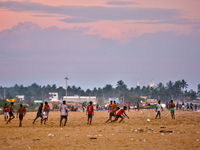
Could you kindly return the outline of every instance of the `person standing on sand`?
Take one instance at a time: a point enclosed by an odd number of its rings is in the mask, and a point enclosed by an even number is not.
[[[130,105],[131,105],[129,101],[128,106],[128,111],[130,111]]]
[[[3,108],[3,112],[5,121],[7,121],[8,118],[9,106],[8,107],[6,102],[5,105]]]
[[[175,103],[174,105],[173,100],[171,100],[170,109],[171,107],[171,115],[172,119],[175,119]]]
[[[156,110],[157,114],[155,118],[156,120],[159,114],[159,119],[161,119],[160,107],[161,108],[163,112],[162,104],[161,106],[160,101],[158,101],[158,103],[156,107]]]
[[[66,126],[68,114],[68,108],[66,104],[66,101],[63,101],[63,105],[60,106],[61,117],[60,122],[60,127],[62,123],[62,120],[65,119],[64,126]]]
[[[183,111],[185,109],[185,105],[183,101],[182,106]]]
[[[107,123],[110,119],[112,123],[112,117],[113,115],[116,119],[116,111],[117,111],[121,108],[118,107],[114,109],[110,112],[110,116],[109,119],[105,122]]]
[[[85,104],[83,102],[82,107],[84,113],[85,110]]]
[[[137,108],[139,112],[139,102],[137,102]]]
[[[17,115],[17,117],[19,113],[19,119],[20,123],[19,121],[19,127],[22,127],[23,116],[25,115],[25,112],[22,104],[20,104],[20,108],[18,110]]]
[[[93,116],[94,116],[93,105],[92,106],[92,101],[89,102],[90,105],[87,106],[86,114],[87,116],[88,114],[87,125],[91,125]]]
[[[114,102],[113,106],[114,105],[113,109],[116,109],[117,107],[116,101],[114,101]]]
[[[114,108],[114,103],[113,105],[112,101],[110,101],[109,109],[108,112],[111,112]]]
[[[8,124],[8,122],[9,122],[16,117],[14,116],[13,111],[14,113],[13,107],[14,103],[12,101],[11,104],[9,113],[9,117],[10,117],[6,124]]]
[[[47,119],[48,121],[49,110],[50,112],[50,105],[49,107],[48,102],[45,102],[44,111],[47,117],[46,119],[45,117],[44,123],[45,121],[44,125],[46,122]]]
[[[96,109],[98,112],[99,105],[97,102]]]
[[[124,119],[125,115],[129,120],[129,118],[125,112],[125,111],[127,108],[125,105],[124,108],[119,110],[114,121],[113,122],[117,121],[119,117],[120,118],[122,119],[119,121],[120,124],[123,119]]]
[[[33,122],[33,124],[34,124],[36,120],[40,117],[41,119],[41,125],[43,121],[42,108],[43,110],[43,103],[41,103],[37,113],[36,117]]]

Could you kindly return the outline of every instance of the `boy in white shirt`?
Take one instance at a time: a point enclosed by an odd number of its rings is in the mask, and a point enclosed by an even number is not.
[[[160,101],[158,101],[158,103],[156,107],[156,110],[157,114],[155,118],[156,120],[158,115],[159,115],[159,119],[161,119],[160,107],[161,108],[163,112],[162,104],[161,106]]]
[[[68,113],[68,108],[66,104],[66,101],[63,101],[63,105],[60,106],[61,117],[60,122],[60,127],[62,123],[63,118],[64,119],[65,119],[64,127],[65,126],[66,126],[67,119]]]

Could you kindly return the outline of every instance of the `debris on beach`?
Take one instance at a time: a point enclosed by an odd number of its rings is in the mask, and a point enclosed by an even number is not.
[[[159,127],[162,128],[167,128],[165,127]]]
[[[49,138],[51,136],[54,136],[54,134],[50,134],[52,133],[48,134]]]
[[[33,141],[37,141],[41,139],[32,139]]]
[[[90,139],[98,139],[95,137],[90,137]]]
[[[175,131],[170,131],[162,130],[158,132],[165,133],[173,133]]]
[[[146,139],[141,139],[138,141],[146,141]]]

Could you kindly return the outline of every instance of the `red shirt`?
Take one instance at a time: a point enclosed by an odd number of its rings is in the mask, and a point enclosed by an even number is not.
[[[120,115],[124,113],[124,109],[123,109],[119,110],[120,111],[116,114],[119,115]]]
[[[9,112],[9,106],[4,106],[3,109],[4,107],[4,111],[5,113]]]
[[[26,112],[26,108],[24,108],[24,112]]]
[[[93,106],[92,105],[89,105],[87,106],[88,114],[93,114]]]

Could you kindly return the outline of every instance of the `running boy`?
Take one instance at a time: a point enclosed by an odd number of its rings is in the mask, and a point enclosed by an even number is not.
[[[36,120],[40,117],[41,119],[41,125],[43,121],[42,108],[43,110],[43,103],[41,103],[37,113],[37,115],[33,122],[33,124],[34,124]]]
[[[13,107],[14,103],[12,101],[11,104],[9,114],[10,117],[6,124],[8,124],[8,122],[9,122],[16,117],[14,115],[13,112],[14,112]]]
[[[158,103],[156,107],[156,110],[157,114],[155,118],[156,120],[159,114],[159,119],[161,119],[160,107],[161,108],[163,112],[162,104],[161,106],[160,101],[158,101]]]
[[[171,115],[172,119],[175,119],[175,113],[174,115],[175,108],[174,110],[175,106],[175,103],[174,105],[173,100],[171,100],[171,106],[170,104],[171,111]]]
[[[124,106],[124,109],[120,109],[117,114],[115,119],[114,122],[118,120],[118,118],[122,118],[121,119],[119,122],[119,123],[123,120],[125,116],[129,119],[129,118],[125,112],[125,111],[127,108],[128,107]]]
[[[112,116],[116,117],[116,111],[117,111],[121,108],[118,107],[114,109],[110,112],[110,116],[109,119],[105,122],[107,123],[110,119],[112,123]]]
[[[20,122],[19,123],[19,127],[23,126],[22,125],[23,115],[24,117],[25,112],[22,104],[20,104],[20,108],[18,109],[17,116],[19,113],[19,118]]]
[[[68,115],[68,108],[66,104],[66,101],[63,101],[63,105],[60,106],[61,117],[60,122],[60,127],[62,123],[62,120],[65,119],[64,126],[66,126],[67,119]]]
[[[6,102],[5,105],[3,108],[4,118],[6,122],[8,118],[9,106],[8,107]]]
[[[90,105],[87,106],[86,115],[88,115],[87,126],[88,124],[91,125],[92,119],[92,118],[94,115],[93,106],[92,105],[92,101],[89,102]]]

